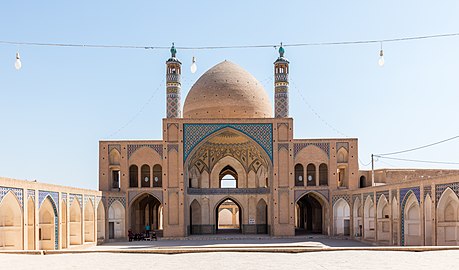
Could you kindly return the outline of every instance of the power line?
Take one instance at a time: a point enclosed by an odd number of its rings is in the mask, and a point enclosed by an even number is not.
[[[426,148],[443,143],[449,141],[459,138],[459,135],[449,138],[436,142],[418,147],[413,148],[405,150],[394,152],[382,154],[380,154],[374,155],[380,157],[385,156],[399,154],[413,151],[421,149]]]
[[[315,42],[283,44],[284,47],[295,47],[318,46],[349,45],[351,45],[381,43],[388,43],[430,39],[452,37],[459,36],[459,33],[448,33],[444,34],[439,34],[419,36],[403,37],[399,38],[364,40],[345,41],[327,42]],[[121,45],[93,44],[62,43],[31,42],[0,40],[0,44],[11,45],[34,46],[72,47],[89,48],[105,48],[128,49],[160,50],[170,49],[170,46],[153,46]],[[243,49],[266,48],[275,48],[279,46],[279,44],[255,44],[253,45],[239,45],[217,46],[178,46],[175,48],[182,50],[207,50],[230,49]]]
[[[386,157],[382,156],[374,155],[376,157],[386,159],[396,160],[401,161],[416,162],[423,163],[440,164],[455,165],[459,165],[459,162],[453,162],[435,161],[418,160],[410,159],[398,158],[390,157]]]

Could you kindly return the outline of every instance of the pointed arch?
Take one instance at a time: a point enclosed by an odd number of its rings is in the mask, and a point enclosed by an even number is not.
[[[337,235],[350,235],[350,207],[348,203],[342,198],[339,198],[335,203],[333,207],[334,219],[334,234]]]
[[[405,196],[404,201],[402,204],[402,245],[408,246],[409,245],[422,245],[421,232],[420,207],[416,196],[411,189]]]
[[[95,215],[94,206],[91,199],[87,199],[89,200],[85,203],[84,212],[84,242],[94,242],[95,240],[95,232],[94,234],[95,228],[94,217]]]
[[[70,235],[70,245],[78,245],[82,244],[82,236],[81,215],[81,209],[80,204],[77,198],[74,198],[73,201],[70,206],[70,219],[69,223],[70,223],[69,229]]]
[[[442,194],[439,200],[437,208],[437,245],[459,245],[459,219],[458,215],[459,207],[459,200],[457,196],[453,190],[448,187]]]
[[[19,250],[23,249],[22,233],[23,229],[22,214],[22,210],[19,202],[17,198],[12,191],[9,191],[0,202],[0,249],[4,249]]]
[[[374,240],[375,238],[375,206],[373,201],[372,196],[368,195],[365,200],[364,207],[364,238],[367,239]]]
[[[353,204],[353,229],[354,236],[359,237],[361,237],[363,234],[363,230],[362,211],[362,204],[360,198],[361,197],[356,197]]]
[[[202,221],[202,214],[201,205],[195,198],[190,205],[190,233],[193,234],[200,234],[202,233],[201,229]]]
[[[104,241],[105,239],[105,208],[102,200],[100,200],[100,201],[97,208],[97,240],[99,240]]]
[[[266,201],[264,199],[260,199],[257,204],[256,209],[256,215],[257,233],[260,234],[267,234],[268,232],[268,209]]]
[[[394,245],[398,245],[399,243],[399,204],[396,196],[395,195],[392,199],[391,207],[392,221],[392,242]]]
[[[117,239],[125,237],[125,210],[123,205],[117,200],[115,200],[109,207],[109,216],[108,220],[109,224],[109,239]]]
[[[388,201],[385,195],[383,195],[385,194],[381,195],[378,201],[377,207],[377,211],[378,233],[377,232],[378,241],[382,241],[389,242],[390,240],[390,211],[391,209]]]
[[[235,232],[242,233],[242,212],[243,210],[240,203],[236,200],[230,196],[228,196],[219,201],[215,206],[215,213],[216,220],[215,218],[217,232]]]
[[[59,237],[58,230],[57,225],[58,227],[58,215],[57,211],[56,206],[52,198],[48,195],[41,204],[39,212],[39,249],[44,250],[51,250],[58,249],[58,241]]]

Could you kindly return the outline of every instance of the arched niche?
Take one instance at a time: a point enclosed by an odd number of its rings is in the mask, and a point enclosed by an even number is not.
[[[344,199],[340,198],[335,203],[333,207],[334,219],[334,234],[337,235],[344,235],[349,236],[350,234],[350,207],[349,205]]]
[[[22,211],[20,204],[15,195],[10,191],[5,195],[0,203],[0,249],[11,250],[19,250],[23,249],[22,232],[23,232]]]

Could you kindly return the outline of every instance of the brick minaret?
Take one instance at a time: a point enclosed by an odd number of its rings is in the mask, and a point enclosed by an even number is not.
[[[274,63],[274,69],[275,79],[274,83],[275,89],[275,117],[280,118],[289,117],[289,102],[288,91],[289,83],[288,79],[289,69],[289,62],[284,56],[285,51],[281,44],[279,51],[279,55],[278,59]]]
[[[167,118],[177,118],[181,117],[181,63],[177,57],[176,59],[176,50],[173,44],[170,50],[171,54],[171,58],[168,59],[166,63],[167,68],[166,77],[167,102],[166,108],[167,112]]]

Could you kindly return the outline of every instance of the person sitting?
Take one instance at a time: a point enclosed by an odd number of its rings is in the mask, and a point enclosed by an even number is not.
[[[128,234],[129,242],[132,242],[134,238],[135,235],[134,234],[130,228],[128,231]]]

